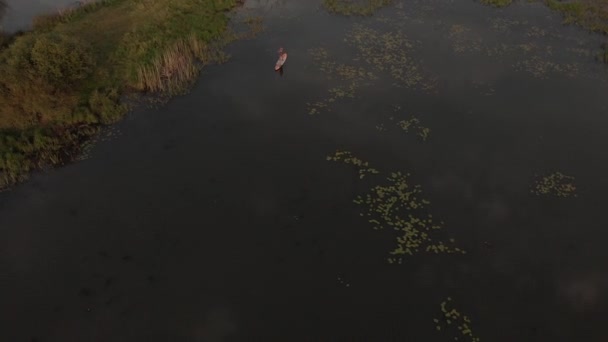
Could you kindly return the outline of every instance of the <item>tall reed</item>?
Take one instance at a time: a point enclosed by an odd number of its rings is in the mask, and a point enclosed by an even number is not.
[[[189,37],[179,40],[168,48],[150,64],[139,66],[137,73],[137,80],[135,84],[135,88],[140,91],[153,92],[160,92],[172,94],[184,91],[197,77],[202,66],[215,62],[223,62],[226,56],[220,49],[212,44],[207,43],[198,38],[193,33]]]

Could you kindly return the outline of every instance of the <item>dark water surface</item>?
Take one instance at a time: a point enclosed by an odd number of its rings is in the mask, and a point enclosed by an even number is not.
[[[51,13],[67,6],[73,6],[78,2],[74,0],[2,0],[0,3],[0,29],[8,32],[12,32],[20,30],[25,30],[30,28],[33,18],[39,15],[47,13]],[[2,9],[3,6],[5,10]]]
[[[608,257],[605,207],[608,182],[606,69],[593,59],[601,38],[560,24],[560,18],[540,5],[518,4],[502,11],[469,2],[408,2],[402,7],[407,19],[389,7],[370,19],[349,19],[331,16],[318,9],[318,2],[249,2],[243,14],[263,14],[267,31],[256,39],[231,45],[231,62],[207,69],[191,93],[157,110],[138,110],[114,128],[121,133],[95,147],[88,160],[36,176],[0,197],[0,341],[454,341],[454,333],[437,332],[433,320],[441,315],[439,304],[448,296],[472,321],[473,331],[484,341],[607,341],[604,317],[608,317]],[[359,179],[352,167],[324,160],[338,148],[348,150],[383,171],[410,172],[412,181],[421,185],[434,216],[446,222],[445,232],[469,252],[465,255],[418,254],[395,266],[385,263],[393,242],[385,233],[372,230],[352,200],[385,177]],[[324,98],[329,83],[306,51],[323,45],[338,61],[351,59],[342,39],[354,23],[381,28],[380,16],[395,21],[417,46],[411,53],[438,81],[433,92],[391,87],[392,80],[382,76],[373,86],[360,89],[355,99],[339,101],[330,111],[310,117],[306,104]],[[562,199],[532,196],[529,190],[536,174],[559,171],[576,178],[578,197]],[[432,131],[426,143],[397,130],[382,132],[376,126],[388,123],[394,104],[415,115]],[[289,53],[283,76],[272,72],[278,46],[284,46]],[[500,56],[488,56],[488,50],[501,44],[510,46]]]

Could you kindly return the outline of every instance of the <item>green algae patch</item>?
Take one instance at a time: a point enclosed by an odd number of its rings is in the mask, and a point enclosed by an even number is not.
[[[576,186],[574,183],[574,177],[568,176],[560,172],[555,172],[548,175],[543,176],[536,180],[531,192],[536,195],[553,196],[564,198],[571,197],[577,197],[576,190]]]
[[[467,254],[464,250],[454,246],[454,240],[450,239],[448,244],[436,238],[437,232],[442,229],[444,222],[435,222],[432,215],[427,213],[430,202],[421,197],[422,191],[420,185],[412,185],[409,181],[409,174],[403,174],[399,172],[395,172],[386,178],[387,184],[373,186],[368,193],[357,197],[353,202],[365,208],[360,215],[366,218],[375,230],[389,231],[396,234],[395,239],[396,246],[389,252],[388,263],[401,263],[404,257],[411,256],[423,252],[438,254],[450,254],[454,253]]]
[[[455,341],[481,342],[480,338],[475,336],[472,327],[472,322],[470,318],[455,308],[451,297],[448,298],[440,304],[441,313],[441,317],[433,319],[437,331],[446,333],[451,335],[450,337]]]
[[[370,16],[380,9],[389,5],[392,4],[393,0],[323,0],[322,4],[325,9],[330,13],[348,16]]]
[[[341,162],[352,165],[356,166],[358,170],[359,179],[363,179],[367,175],[379,174],[379,171],[373,168],[369,167],[369,163],[362,160],[354,156],[351,152],[347,151],[342,151],[338,150],[332,155],[325,158],[329,161]]]

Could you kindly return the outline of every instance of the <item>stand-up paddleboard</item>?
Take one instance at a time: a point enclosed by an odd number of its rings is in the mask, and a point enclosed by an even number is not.
[[[283,53],[279,58],[276,63],[275,66],[275,71],[277,71],[282,67],[285,62],[287,58],[287,53]]]

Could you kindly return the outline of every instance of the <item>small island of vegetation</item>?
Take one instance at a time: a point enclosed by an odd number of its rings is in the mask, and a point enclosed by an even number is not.
[[[124,100],[126,95],[145,92],[160,94],[173,94],[185,90],[195,79],[201,66],[226,59],[220,48],[237,37],[226,28],[229,20],[227,13],[239,4],[239,0],[98,0],[36,18],[31,31],[12,34],[0,34],[0,152],[0,190],[26,178],[30,171],[68,162],[77,157],[84,142],[102,127],[120,119],[128,110]]]

